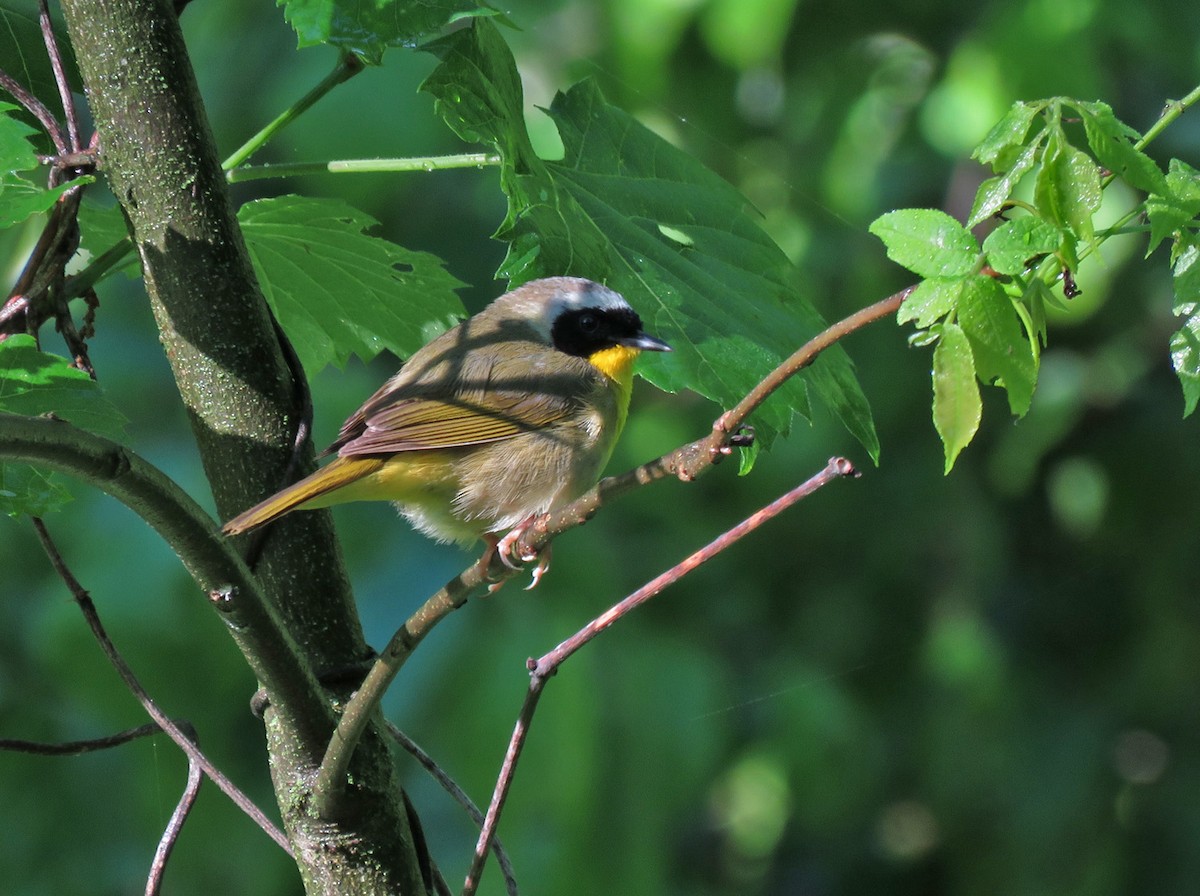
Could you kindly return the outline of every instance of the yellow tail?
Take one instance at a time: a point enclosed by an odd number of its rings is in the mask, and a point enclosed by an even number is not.
[[[237,535],[249,531],[297,509],[324,507],[340,500],[331,494],[377,471],[383,466],[384,460],[375,458],[344,458],[340,457],[307,477],[287,487],[227,522],[222,529],[226,535]]]

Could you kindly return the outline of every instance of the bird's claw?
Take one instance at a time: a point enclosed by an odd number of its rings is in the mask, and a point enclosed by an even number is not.
[[[529,549],[519,552],[515,550],[518,546],[521,538],[527,531],[532,519],[515,528],[497,541],[495,545],[495,550],[500,560],[508,569],[516,571],[522,569],[524,564],[537,561],[537,565],[532,569],[532,580],[525,590],[530,590],[537,586],[541,579],[550,568],[550,548],[546,547],[541,553]],[[492,583],[488,589],[492,594],[501,587],[503,582]]]

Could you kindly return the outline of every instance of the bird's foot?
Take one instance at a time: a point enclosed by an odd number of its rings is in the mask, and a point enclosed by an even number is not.
[[[525,563],[537,561],[537,565],[532,569],[532,580],[525,590],[535,588],[550,567],[551,549],[548,545],[541,553],[529,550],[519,553],[514,550],[537,516],[532,515],[497,541],[493,535],[485,536],[492,548],[484,555],[483,562],[490,564],[492,551],[496,553],[503,564],[511,570],[520,570]],[[493,593],[503,586],[503,580],[489,585],[489,593]]]

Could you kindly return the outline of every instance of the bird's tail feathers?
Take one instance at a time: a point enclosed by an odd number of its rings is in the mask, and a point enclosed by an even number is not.
[[[337,458],[331,463],[273,495],[230,520],[224,525],[222,531],[228,535],[242,534],[274,520],[294,510],[302,508],[313,509],[337,503],[337,499],[321,501],[326,497],[376,470],[382,465],[382,461],[372,458]]]

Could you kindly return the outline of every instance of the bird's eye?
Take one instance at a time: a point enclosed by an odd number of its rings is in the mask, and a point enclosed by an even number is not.
[[[578,316],[577,325],[580,331],[585,334],[591,334],[596,332],[599,327],[600,322],[598,316],[590,312],[586,312]]]

